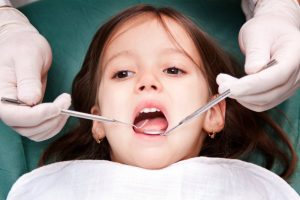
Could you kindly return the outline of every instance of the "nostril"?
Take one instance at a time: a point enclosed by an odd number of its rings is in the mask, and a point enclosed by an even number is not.
[[[148,88],[154,89],[152,90],[157,90],[157,86],[156,85],[152,85]],[[141,91],[145,90],[146,88],[146,86],[142,85],[144,86],[140,86],[139,89]]]
[[[141,91],[145,89],[145,86],[142,86],[139,88]]]

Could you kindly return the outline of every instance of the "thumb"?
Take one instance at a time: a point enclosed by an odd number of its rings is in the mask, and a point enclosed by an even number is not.
[[[229,89],[231,89],[231,85],[235,83],[238,79],[227,74],[225,74],[221,73],[217,76],[216,81],[219,86],[218,91],[220,95],[222,93]],[[232,91],[231,92],[232,94]]]
[[[60,95],[54,100],[53,104],[57,106],[58,108],[63,109],[68,109],[70,107],[71,103],[71,98],[70,94],[64,93]]]
[[[251,74],[259,72],[265,64],[269,62],[270,58],[271,44],[271,39],[267,37],[269,36],[267,34],[263,35],[256,32],[252,32],[246,29],[250,27],[244,27],[246,28],[242,28],[239,34],[239,44],[241,48],[245,55],[245,71],[247,74]]]
[[[22,120],[25,116],[25,119],[22,125],[18,124],[18,125],[13,127],[16,131],[22,135],[27,137],[35,141],[42,141],[50,138],[57,134],[64,126],[69,116],[65,115],[60,115],[61,109],[68,109],[71,103],[71,98],[69,94],[64,93],[55,99],[53,103],[46,103],[40,104],[31,108],[32,112],[31,117],[29,115],[23,116]],[[29,120],[26,123],[25,120]]]

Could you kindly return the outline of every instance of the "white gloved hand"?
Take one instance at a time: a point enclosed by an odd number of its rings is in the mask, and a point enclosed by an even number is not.
[[[241,49],[246,56],[245,71],[248,75],[242,78],[238,79],[225,74],[218,75],[217,82],[219,85],[219,94],[230,88],[231,92],[231,97],[235,99],[244,106],[255,111],[263,111],[271,108],[282,102],[295,93],[300,84],[300,19],[300,8],[297,2],[292,0],[259,0],[254,11],[254,17],[245,23],[241,29],[239,35],[239,42]],[[260,68],[272,59],[276,59],[278,64],[263,70]]]
[[[51,64],[52,58],[51,48],[45,38],[33,27],[25,16],[16,9],[9,7],[0,7],[0,97],[5,97],[18,99],[29,105],[34,105],[42,101],[46,85],[47,73]],[[0,103],[0,119],[5,123],[13,128],[22,135],[36,141],[44,140],[53,136],[61,130],[66,121],[67,117],[59,115],[61,109],[69,108],[71,100],[69,95],[62,95],[52,103],[42,104],[33,107],[25,106],[18,106]]]
[[[69,94],[64,93],[57,97],[53,103],[43,103],[32,107],[26,106],[21,106],[4,103],[0,104],[0,115],[3,122],[10,126],[15,130],[22,135],[31,139],[35,141],[42,141],[50,138],[56,135],[63,127],[68,119],[68,115],[60,115],[61,109],[66,109],[70,107],[71,98]]]

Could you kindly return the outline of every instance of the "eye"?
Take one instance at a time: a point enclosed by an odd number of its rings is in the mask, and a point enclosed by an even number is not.
[[[172,67],[170,67],[162,71],[165,73],[172,75],[180,75],[185,74],[185,71],[182,70],[174,66]]]
[[[124,70],[116,72],[113,76],[113,78],[118,79],[122,79],[133,76],[135,73],[131,71],[127,70]]]

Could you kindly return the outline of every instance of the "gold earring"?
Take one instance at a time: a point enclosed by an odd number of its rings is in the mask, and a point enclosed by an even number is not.
[[[96,139],[96,141],[99,145],[103,140],[104,138],[100,138],[102,139]]]
[[[211,139],[214,139],[216,135],[216,132],[212,131],[213,132],[209,132],[208,135]]]
[[[98,144],[100,144],[104,138],[98,138],[96,139],[94,135],[94,137],[95,139]],[[97,127],[95,130],[96,134],[99,132],[99,128]]]

